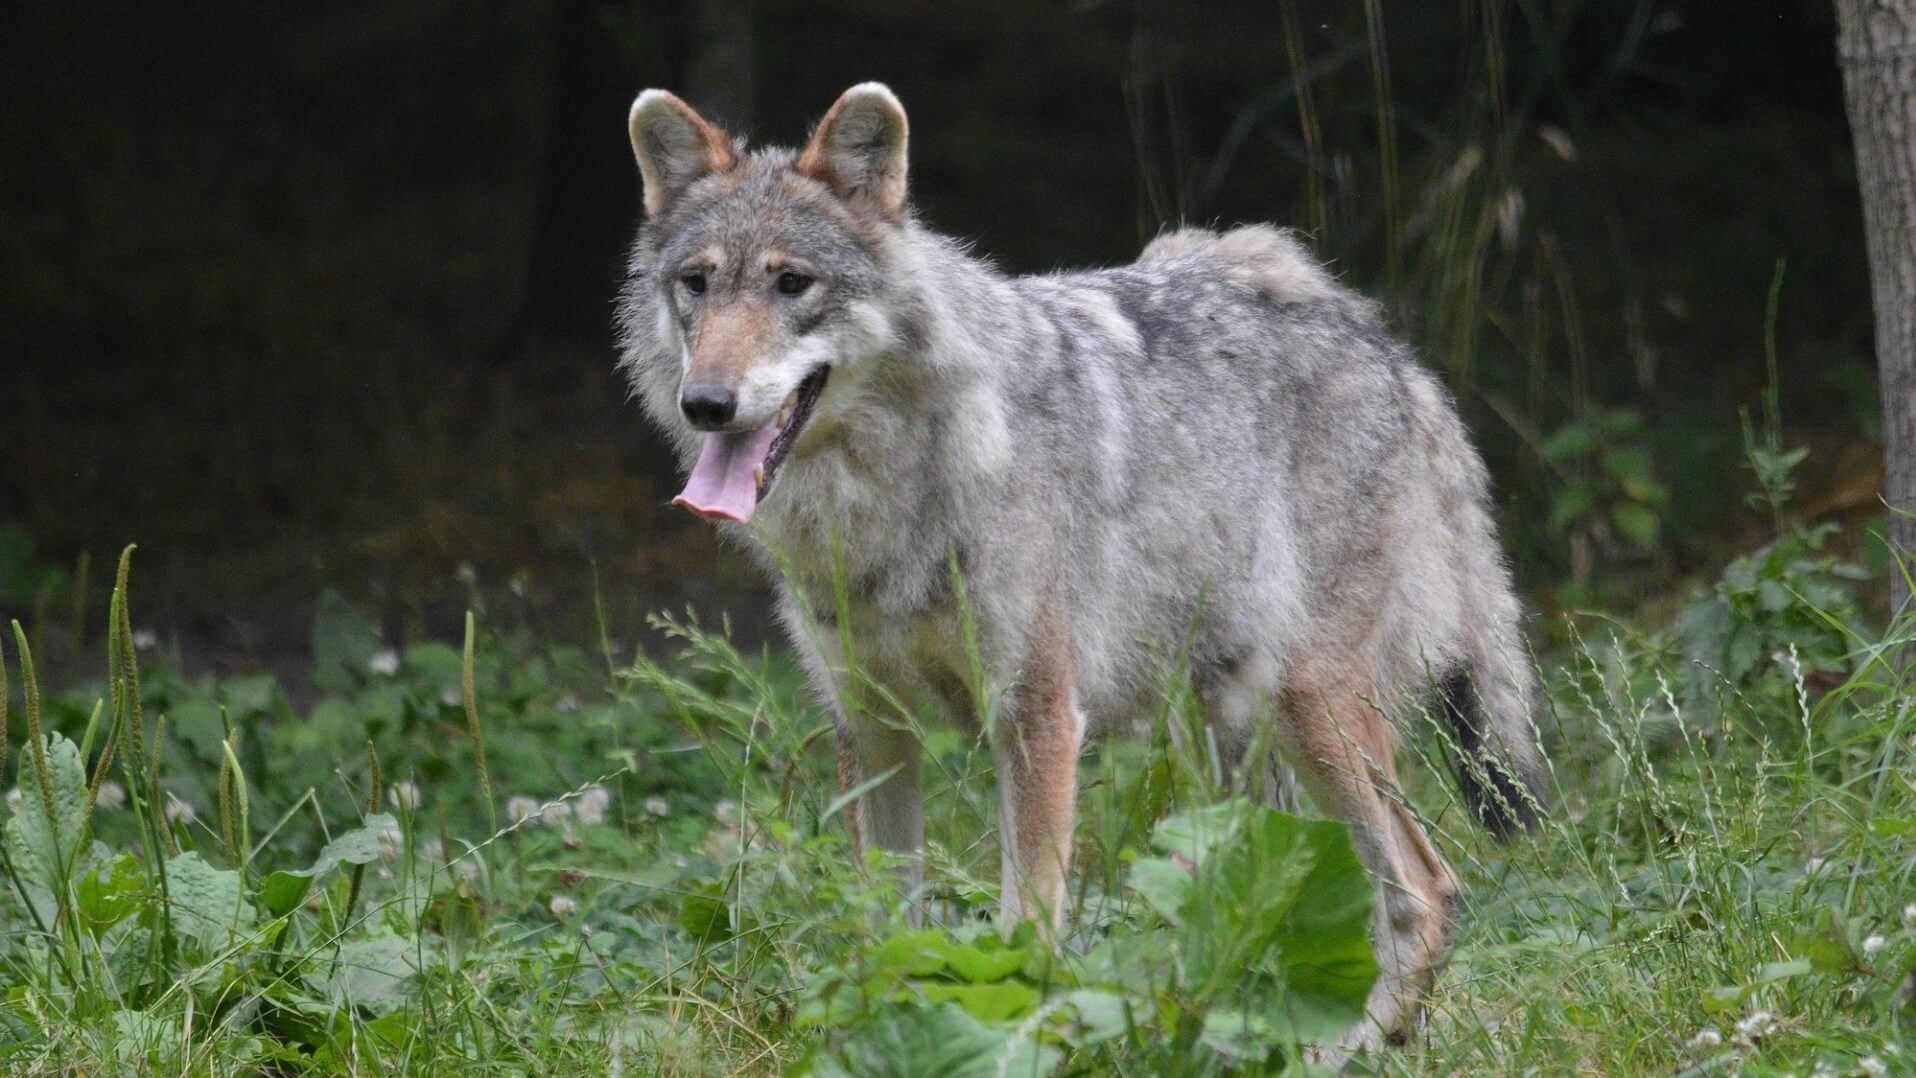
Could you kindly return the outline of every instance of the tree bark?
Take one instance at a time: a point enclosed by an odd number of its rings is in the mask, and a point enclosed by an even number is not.
[[[1845,82],[1848,114],[1855,144],[1874,297],[1880,387],[1885,416],[1885,499],[1891,508],[1889,538],[1905,556],[1916,554],[1916,519],[1896,514],[1916,512],[1916,0],[1836,0],[1839,22],[1838,51]],[[1890,610],[1893,618],[1911,598],[1893,562],[1890,577]]]

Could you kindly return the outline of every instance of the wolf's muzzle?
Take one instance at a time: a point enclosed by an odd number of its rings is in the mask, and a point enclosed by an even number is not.
[[[737,395],[728,388],[710,384],[687,386],[682,391],[680,401],[681,410],[691,425],[700,430],[711,431],[720,429],[733,421],[737,408]]]

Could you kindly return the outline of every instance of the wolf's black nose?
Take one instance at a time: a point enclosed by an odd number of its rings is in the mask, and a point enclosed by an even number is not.
[[[731,422],[736,412],[737,400],[733,392],[723,386],[687,386],[682,392],[680,404],[683,413],[693,426],[703,429],[715,429]]]

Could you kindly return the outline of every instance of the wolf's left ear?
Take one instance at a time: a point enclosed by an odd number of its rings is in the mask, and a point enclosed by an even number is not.
[[[826,114],[796,162],[798,172],[828,185],[843,199],[867,201],[890,220],[901,221],[906,198],[907,149],[907,120],[902,106],[890,90],[881,83],[867,82],[848,89]]]
[[[678,97],[664,90],[648,89],[634,101],[629,117],[629,134],[641,174],[646,215],[656,216],[689,185],[706,175],[731,170],[739,161],[730,137]]]

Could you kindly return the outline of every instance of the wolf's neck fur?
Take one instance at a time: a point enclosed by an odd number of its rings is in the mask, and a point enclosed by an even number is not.
[[[849,586],[887,608],[919,609],[946,586],[950,558],[967,523],[976,521],[985,497],[1003,485],[1015,453],[1001,384],[1002,364],[1015,362],[1032,303],[1007,277],[949,240],[913,223],[901,231],[887,260],[898,281],[887,300],[870,312],[875,350],[833,376],[826,392],[838,400],[808,435],[805,457],[791,462],[779,493],[760,511],[761,534],[806,589],[830,588],[835,533]]]

